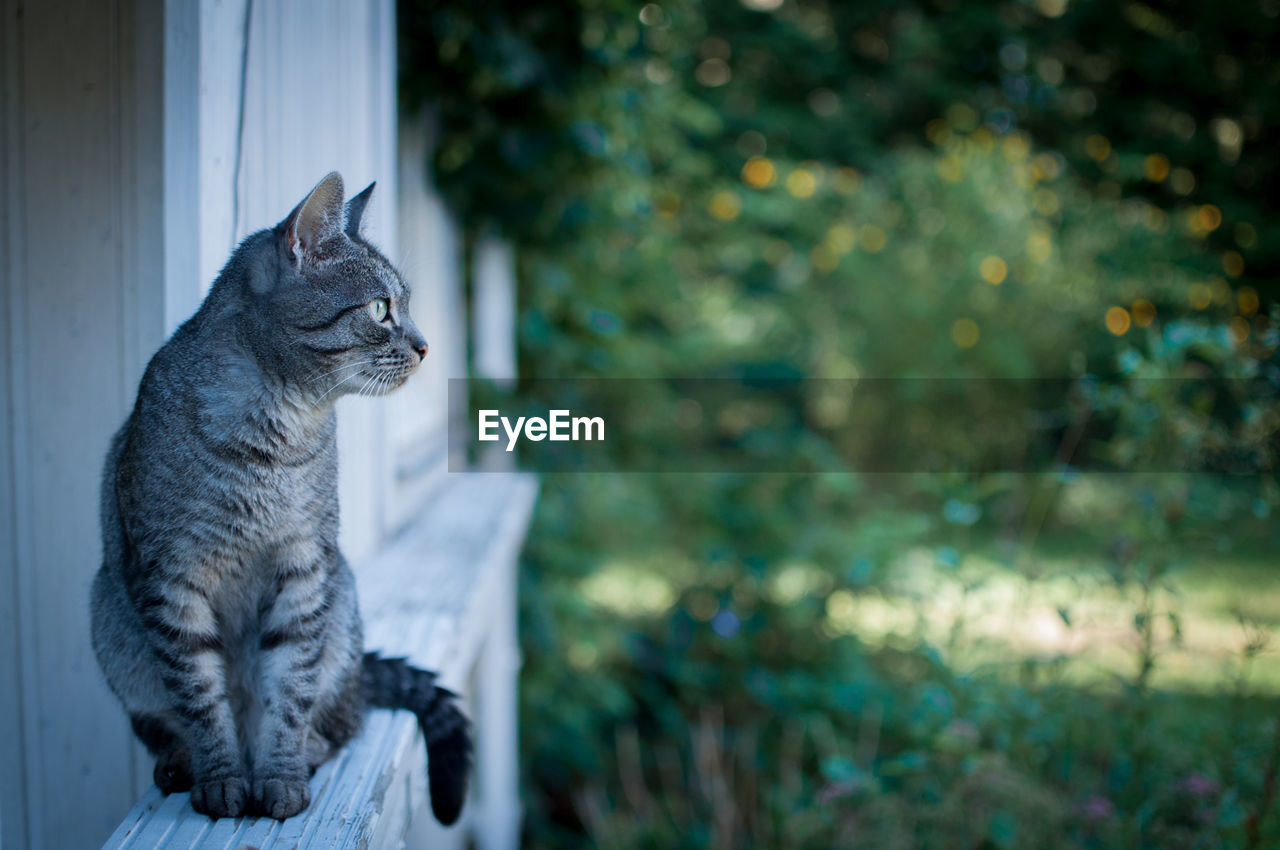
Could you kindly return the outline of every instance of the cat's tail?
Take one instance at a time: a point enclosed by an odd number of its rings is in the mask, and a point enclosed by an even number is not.
[[[468,721],[455,704],[456,694],[435,684],[436,673],[410,666],[404,658],[382,658],[372,651],[364,654],[362,677],[363,693],[368,704],[378,707],[408,709],[416,715],[425,738],[428,757],[428,773],[431,803],[436,818],[444,825],[452,824],[458,819],[464,804],[471,765],[472,748]]]

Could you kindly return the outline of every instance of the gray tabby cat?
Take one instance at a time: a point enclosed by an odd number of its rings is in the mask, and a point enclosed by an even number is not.
[[[455,822],[463,806],[471,753],[468,725],[450,692],[434,684],[434,674],[364,652],[352,574],[337,545],[338,514],[334,400],[343,393],[378,395],[400,387],[425,357],[428,345],[409,317],[407,284],[384,256],[360,236],[359,224],[373,185],[344,204],[341,177],[332,172],[278,226],[249,236],[236,250],[195,315],[180,327],[149,363],[132,413],[113,440],[106,461],[100,506],[105,556],[91,593],[94,649],[110,685],[129,713],[135,732],[156,757],[155,782],[166,793],[190,789],[193,808],[215,818],[257,813],[284,820],[309,805],[308,779],[315,769],[357,732],[367,705],[408,708],[417,715],[427,743],[432,807],[441,822]]]

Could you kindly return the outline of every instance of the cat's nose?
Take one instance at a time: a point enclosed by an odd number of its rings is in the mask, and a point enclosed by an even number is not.
[[[428,352],[428,345],[425,340],[420,345],[415,347],[415,349],[418,353],[420,357],[420,362],[424,361]]]

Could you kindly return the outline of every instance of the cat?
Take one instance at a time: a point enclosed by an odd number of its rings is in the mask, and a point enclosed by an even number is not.
[[[409,316],[409,287],[390,262],[360,234],[360,223],[374,185],[344,203],[341,176],[331,172],[278,226],[250,235],[236,249],[201,305],[152,358],[142,379],[134,408],[110,444],[101,489],[103,560],[91,592],[93,646],[108,683],[129,715],[134,731],[156,758],[154,781],[164,793],[190,790],[193,808],[213,818],[258,814],[283,820],[308,807],[310,774],[358,732],[367,705],[414,711],[426,738],[432,812],[445,825],[457,820],[463,805],[471,762],[470,729],[451,692],[434,684],[435,674],[364,651],[353,576],[337,545],[338,513],[335,399],[344,394],[380,395],[401,386],[427,355],[427,344]]]

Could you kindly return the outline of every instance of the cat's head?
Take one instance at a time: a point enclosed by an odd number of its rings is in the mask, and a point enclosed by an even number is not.
[[[360,235],[361,220],[373,190],[373,184],[344,204],[342,179],[336,171],[326,176],[273,231],[260,249],[266,256],[249,270],[257,345],[264,348],[275,369],[311,403],[327,403],[343,394],[379,395],[402,386],[426,356],[428,344],[409,316],[409,287],[391,263]]]

